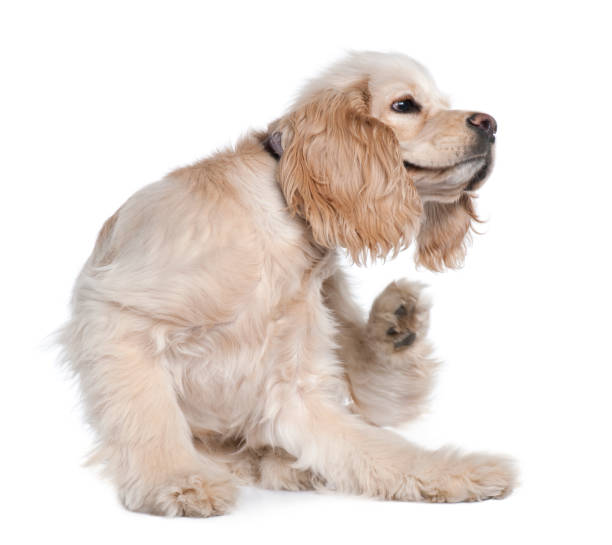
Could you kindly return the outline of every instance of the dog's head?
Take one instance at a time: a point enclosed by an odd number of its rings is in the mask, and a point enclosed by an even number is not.
[[[490,115],[469,111],[451,110],[426,70],[412,59],[397,54],[359,53],[336,65],[308,85],[288,113],[268,127],[280,156],[279,179],[289,207],[310,223],[315,241],[326,247],[344,246],[357,263],[366,261],[368,255],[378,257],[395,254],[416,238],[418,262],[433,270],[461,265],[472,221],[477,220],[472,201],[475,192],[484,182],[492,167],[496,122]]]

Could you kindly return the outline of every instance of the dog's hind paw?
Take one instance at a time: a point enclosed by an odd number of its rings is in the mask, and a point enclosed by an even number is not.
[[[516,484],[517,476],[517,470],[514,461],[508,458],[484,454],[457,455],[454,451],[443,450],[438,452],[446,459],[445,463],[446,467],[437,478],[420,480],[420,489],[424,500],[432,502],[459,502],[480,501],[488,499],[502,499],[511,493]]]

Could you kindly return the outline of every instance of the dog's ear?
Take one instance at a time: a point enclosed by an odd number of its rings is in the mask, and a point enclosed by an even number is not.
[[[440,271],[446,267],[451,268],[459,268],[463,263],[467,247],[471,239],[472,221],[480,222],[476,214],[471,197],[464,193],[457,201],[452,203],[426,202],[424,206],[424,212],[420,230],[417,237],[417,250],[415,256],[416,261],[431,270]]]
[[[323,246],[331,248],[338,246],[345,247],[356,263],[364,263],[368,256],[375,258],[397,252],[409,244],[418,226],[422,208],[421,201],[404,167],[397,138],[391,129],[368,113],[369,94],[366,82],[344,91],[330,90],[321,91],[299,105],[285,117],[275,124],[282,133],[282,153],[279,166],[279,180],[289,207],[310,224],[315,241]]]

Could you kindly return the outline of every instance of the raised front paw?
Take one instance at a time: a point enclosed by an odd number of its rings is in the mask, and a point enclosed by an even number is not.
[[[386,346],[389,351],[396,352],[402,351],[419,341],[424,340],[429,324],[429,311],[431,303],[422,293],[425,286],[421,283],[402,279],[391,283],[376,299],[372,306],[368,323],[368,332],[373,340]]]

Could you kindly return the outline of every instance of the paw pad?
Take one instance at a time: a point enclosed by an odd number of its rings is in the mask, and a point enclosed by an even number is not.
[[[397,350],[398,349],[412,345],[416,339],[416,334],[413,332],[411,332],[402,339],[394,342],[394,346]]]
[[[405,304],[401,304],[394,312],[395,315],[399,317],[400,316],[406,316],[408,313],[408,311]]]
[[[428,302],[421,297],[422,284],[405,281],[399,281],[391,284],[384,290],[374,303],[370,317],[370,331],[378,340],[388,343],[390,350],[396,352],[404,350],[425,336],[427,330],[429,306]]]

